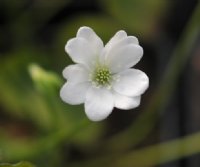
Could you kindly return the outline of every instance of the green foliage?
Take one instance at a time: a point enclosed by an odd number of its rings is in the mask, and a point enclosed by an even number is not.
[[[59,96],[59,92],[61,85],[65,82],[54,72],[45,70],[38,65],[31,62],[39,62],[42,64],[46,64],[46,60],[41,58],[36,58],[24,50],[21,52],[17,52],[17,56],[13,55],[6,58],[2,61],[1,69],[0,88],[1,93],[0,100],[2,105],[9,115],[20,122],[29,121],[29,125],[36,129],[35,130],[26,134],[27,136],[21,138],[16,136],[14,141],[12,137],[12,133],[6,129],[0,127],[0,136],[1,134],[0,143],[1,153],[4,161],[9,160],[17,160],[36,157],[41,155],[50,149],[56,149],[56,148],[60,142],[64,142],[68,138],[81,147],[85,145],[91,145],[98,137],[101,134],[102,124],[99,124],[88,127],[90,121],[86,120],[84,115],[83,106],[73,106],[65,104],[62,102]],[[75,132],[79,131],[81,125],[81,133],[75,136]],[[33,50],[32,50],[31,54],[42,54]],[[18,126],[18,124],[14,125],[12,126]],[[12,124],[14,123],[10,122],[8,123]]]
[[[59,12],[63,12],[63,8],[68,6],[70,0],[50,0],[35,1],[29,6],[26,0],[12,1],[14,0],[2,0],[0,5],[3,5],[6,23],[4,27],[0,27],[0,34],[1,38],[0,45],[6,46],[4,51],[0,54],[0,105],[2,116],[0,124],[0,159],[4,162],[11,162],[25,160],[29,160],[37,164],[42,167],[79,166],[101,166],[104,161],[107,166],[115,165],[128,166],[135,164],[135,166],[141,166],[148,162],[152,165],[156,165],[196,153],[200,152],[199,144],[199,133],[188,138],[178,140],[141,149],[134,152],[128,152],[133,148],[144,140],[151,131],[155,124],[158,118],[158,109],[163,107],[167,102],[173,90],[179,74],[186,62],[190,51],[199,32],[199,13],[193,16],[195,19],[188,23],[188,29],[186,29],[174,54],[165,76],[153,97],[149,101],[145,109],[133,123],[126,129],[114,135],[108,134],[109,130],[109,121],[103,121],[99,123],[93,123],[86,119],[83,105],[73,106],[63,103],[59,96],[59,91],[61,87],[65,82],[61,75],[62,68],[73,62],[65,52],[64,47],[67,40],[75,36],[78,28],[84,25],[92,27],[103,40],[105,44],[119,29],[123,29],[145,41],[153,41],[157,38],[155,36],[159,31],[159,22],[165,15],[168,11],[169,6],[169,2],[157,0],[99,0],[101,11],[97,14],[83,13],[67,17],[55,24],[50,21],[55,19]],[[0,164],[0,167],[33,167],[33,165],[27,162],[22,162],[14,165],[8,164]],[[70,153],[77,152],[86,158],[86,162],[78,161],[74,163]],[[179,152],[173,152],[174,147],[179,145],[181,150],[186,144],[191,149],[186,149]],[[166,152],[165,156],[158,158],[160,150]],[[149,157],[146,162],[142,161],[144,157]],[[45,35],[47,29],[48,37],[43,37],[41,34]],[[113,164],[113,159],[118,160]],[[171,86],[169,90],[169,82]]]
[[[166,14],[169,4],[170,3],[165,0],[164,1],[158,0],[147,0],[149,1],[143,0],[108,0],[110,1],[104,0],[102,4],[109,13],[125,27],[141,38],[149,39],[154,38],[154,36],[157,30],[157,26],[160,19]]]
[[[11,164],[5,164],[7,163],[3,164],[0,164],[0,167],[35,167],[35,166],[28,162],[21,162],[13,165]]]

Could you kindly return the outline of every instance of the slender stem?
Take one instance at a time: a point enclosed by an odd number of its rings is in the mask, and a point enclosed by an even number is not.
[[[153,166],[165,163],[174,160],[188,156],[200,152],[200,143],[199,145],[200,137],[200,132],[197,133],[180,139],[177,139],[172,141],[159,144],[151,146],[138,150],[132,152],[124,155],[119,158],[108,166],[113,167],[119,167],[124,166],[122,167],[142,166],[142,167],[149,166]]]
[[[188,156],[198,153],[200,153],[200,143],[199,145],[200,137],[200,132],[198,132],[198,133],[187,136],[183,138],[170,141],[150,146],[140,149],[128,153],[120,154],[113,154],[96,158],[97,159],[93,158],[92,160],[84,162],[75,162],[72,164],[70,164],[70,167],[80,167],[78,166],[85,167],[102,167],[100,166],[109,167],[144,167],[155,166],[169,162],[175,160]]]

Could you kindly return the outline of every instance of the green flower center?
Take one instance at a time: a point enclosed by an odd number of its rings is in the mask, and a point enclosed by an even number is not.
[[[97,68],[94,73],[93,77],[93,81],[98,85],[104,86],[105,85],[109,85],[111,80],[111,74],[108,68],[106,67],[99,67],[101,68]]]

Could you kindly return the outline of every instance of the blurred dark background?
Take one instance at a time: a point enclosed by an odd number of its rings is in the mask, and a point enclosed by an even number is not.
[[[101,156],[102,149],[94,146],[102,143],[114,135],[121,132],[132,124],[142,112],[157,87],[160,83],[165,72],[173,52],[179,42],[197,4],[197,0],[118,0],[0,0],[0,113],[0,161],[5,162],[14,162],[22,160],[28,160],[40,166],[56,167],[63,166],[70,166],[70,162],[76,162]],[[53,79],[63,82],[61,74],[65,66],[72,63],[68,56],[64,51],[64,46],[68,39],[74,37],[79,27],[84,25],[92,27],[97,34],[102,38],[105,43],[113,36],[115,32],[121,29],[125,30],[128,34],[138,37],[140,44],[144,50],[144,55],[142,61],[135,67],[144,71],[150,77],[150,87],[147,92],[143,95],[141,106],[133,111],[122,111],[115,109],[111,116],[106,120],[100,123],[93,123],[91,127],[84,129],[84,134],[78,135],[71,140],[66,142],[62,141],[52,150],[42,150],[39,154],[36,150],[32,155],[27,145],[30,141],[46,137],[60,129],[70,130],[75,124],[85,117],[82,106],[74,107],[62,103],[59,98],[59,83]],[[129,148],[132,150],[165,141],[177,138],[200,131],[200,106],[199,102],[200,96],[200,41],[196,41],[193,46],[191,55],[178,78],[175,89],[161,110],[157,115],[157,119],[154,127],[145,139],[138,144],[135,148]],[[196,154],[179,160],[160,165],[159,167],[200,167],[200,154]],[[38,78],[31,69],[33,63],[37,65],[47,78]],[[54,120],[54,114],[58,109],[60,113]],[[19,144],[22,151],[18,150],[17,144]]]

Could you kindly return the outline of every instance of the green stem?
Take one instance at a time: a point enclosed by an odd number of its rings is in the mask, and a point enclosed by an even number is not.
[[[70,163],[70,167],[80,167],[78,166],[85,167],[102,167],[100,166],[109,167],[143,167],[156,166],[162,164],[188,156],[198,153],[200,153],[200,143],[199,145],[200,137],[200,132],[198,132],[198,133],[187,136],[183,138],[170,141],[150,146],[140,149],[128,153],[118,154],[113,154],[96,158],[97,159],[93,158],[92,160],[84,162],[75,162],[71,164]]]
[[[158,165],[182,158],[200,152],[200,143],[199,145],[200,137],[200,132],[197,133],[180,139],[177,139],[172,141],[159,144],[152,146],[151,146],[138,150],[132,152],[122,156],[118,159],[110,164],[109,166],[112,167],[129,167],[138,166],[142,167],[149,166],[153,166]]]

